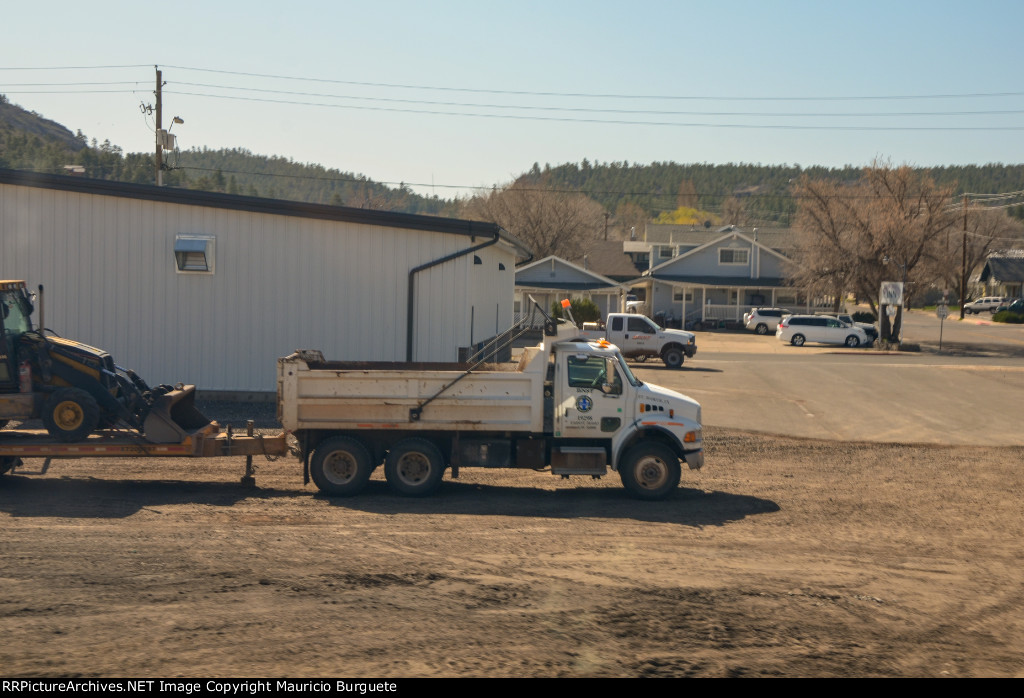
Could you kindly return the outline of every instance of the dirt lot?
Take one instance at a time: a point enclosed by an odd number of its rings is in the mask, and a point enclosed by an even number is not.
[[[3,676],[281,676],[419,677],[520,676],[1024,676],[1023,448],[956,447],[849,444],[783,438],[709,428],[706,470],[684,474],[684,488],[667,501],[653,504],[628,499],[616,477],[562,481],[546,473],[466,470],[428,501],[391,496],[376,474],[369,492],[354,500],[331,500],[314,496],[294,460],[262,464],[254,490],[237,485],[241,460],[56,460],[44,476],[15,472],[0,483],[0,627]]]

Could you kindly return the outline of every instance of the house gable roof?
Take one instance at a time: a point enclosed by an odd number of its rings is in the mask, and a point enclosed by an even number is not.
[[[567,260],[552,255],[537,261],[525,264],[516,268],[516,286],[530,288],[545,288],[563,290],[594,290],[608,288],[617,288],[621,286],[618,282],[592,270],[585,269]],[[555,272],[554,276],[549,279],[530,278],[530,272],[539,270],[545,266],[550,266]],[[557,271],[558,266],[571,271],[571,278],[560,277]]]
[[[645,234],[645,242],[658,245],[674,245],[701,246],[718,239],[725,233],[737,232],[750,237],[754,237],[754,232],[742,233],[738,227],[731,225],[708,229],[691,225],[669,224],[651,224],[646,225]],[[779,251],[792,247],[792,231],[787,228],[770,228],[756,227],[756,240],[763,246]]]
[[[658,271],[664,272],[673,265],[686,258],[697,254],[723,241],[733,239],[741,239],[758,248],[784,261],[789,261],[785,255],[738,231],[732,230],[684,253],[662,263],[644,273],[658,279]]]
[[[987,260],[979,276],[980,281],[985,282],[992,278],[999,281],[1024,282],[1024,255],[1010,254],[991,255]]]

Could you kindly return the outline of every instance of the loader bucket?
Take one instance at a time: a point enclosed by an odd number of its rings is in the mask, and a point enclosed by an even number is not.
[[[185,385],[158,397],[149,410],[143,425],[143,432],[147,440],[154,443],[177,443],[182,441],[191,433],[209,424],[211,420],[206,417],[194,406],[195,386]]]

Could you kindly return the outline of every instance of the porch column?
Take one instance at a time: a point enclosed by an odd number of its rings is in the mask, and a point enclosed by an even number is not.
[[[742,315],[739,311],[740,309],[740,302],[743,295],[743,288],[737,288],[737,299],[734,311],[734,320],[739,321]]]
[[[707,308],[706,299],[706,287],[702,287],[702,292],[701,319],[703,323],[706,319],[706,306]]]

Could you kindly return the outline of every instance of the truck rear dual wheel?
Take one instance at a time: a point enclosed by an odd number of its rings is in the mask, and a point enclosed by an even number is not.
[[[55,438],[63,442],[73,442],[85,440],[97,427],[100,417],[100,411],[95,399],[86,391],[76,388],[60,388],[53,393],[43,405],[41,419],[48,433]]]
[[[427,496],[436,491],[442,480],[445,464],[441,453],[431,442],[420,438],[410,438],[399,441],[392,446],[385,461],[385,476],[390,488],[402,496],[421,497]]]
[[[373,469],[369,452],[358,440],[349,437],[337,436],[322,441],[315,449],[310,464],[310,474],[318,489],[325,494],[333,496],[352,496],[361,492],[365,487],[372,473]]]
[[[661,443],[641,443],[631,447],[624,455],[619,467],[619,475],[625,489],[634,497],[645,500],[654,500],[663,499],[678,487],[681,476],[681,469],[679,459],[671,448]]]

